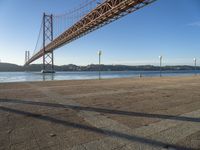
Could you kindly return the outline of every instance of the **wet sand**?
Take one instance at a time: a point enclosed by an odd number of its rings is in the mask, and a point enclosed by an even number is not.
[[[44,150],[66,150],[70,149],[77,150],[118,150],[147,149],[200,149],[200,76],[195,76],[191,77],[174,77],[152,78],[137,78],[115,79],[93,80],[60,81],[38,82],[8,83],[4,83],[0,84],[0,150]]]

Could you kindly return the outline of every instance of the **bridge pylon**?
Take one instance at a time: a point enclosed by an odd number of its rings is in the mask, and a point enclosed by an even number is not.
[[[30,51],[25,51],[25,65],[26,63],[30,58]]]
[[[43,16],[43,70],[40,72],[45,73],[55,73],[54,66],[54,56],[53,51],[49,52],[48,53],[45,49],[47,44],[48,44],[53,41],[53,15],[48,15],[44,13]]]

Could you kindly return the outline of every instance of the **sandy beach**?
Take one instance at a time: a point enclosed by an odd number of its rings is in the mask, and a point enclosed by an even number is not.
[[[0,83],[0,150],[102,150],[106,150],[161,149],[189,149],[200,150],[200,76],[194,76],[190,77],[135,78],[117,79],[89,80],[63,81],[33,82],[11,83]]]

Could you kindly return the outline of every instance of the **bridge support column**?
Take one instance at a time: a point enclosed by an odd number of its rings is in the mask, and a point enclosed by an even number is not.
[[[45,50],[45,46],[51,42],[52,40],[53,42],[53,15],[46,15],[44,12],[43,19],[43,54],[44,52],[43,57],[43,70],[40,72],[45,73],[55,73],[54,66],[54,56],[53,51],[50,52]]]
[[[25,64],[29,61],[30,57],[30,51],[25,51]]]

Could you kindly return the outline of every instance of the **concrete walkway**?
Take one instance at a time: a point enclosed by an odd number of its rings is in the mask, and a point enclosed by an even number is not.
[[[186,77],[182,78],[148,78],[140,80],[132,79],[116,79],[97,81],[98,80],[82,81],[66,81],[46,82],[24,83],[0,84],[0,150],[9,149],[41,149],[57,149],[64,150],[68,149],[81,150],[104,150],[160,149],[200,149],[200,96],[199,92],[200,82],[199,77]]]

